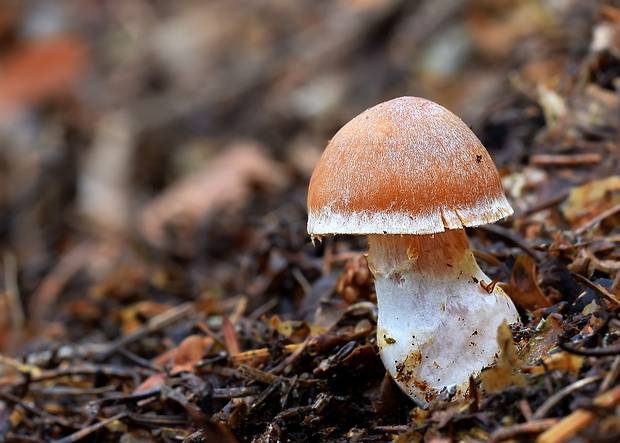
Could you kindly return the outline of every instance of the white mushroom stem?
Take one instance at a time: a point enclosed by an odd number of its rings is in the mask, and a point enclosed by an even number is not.
[[[447,386],[456,385],[457,396],[461,396],[467,391],[470,375],[477,376],[482,368],[493,363],[499,351],[497,340],[497,329],[505,319],[509,324],[518,321],[518,314],[511,300],[498,286],[485,288],[491,281],[476,264],[464,229],[455,229],[431,235],[369,235],[369,267],[375,278],[379,315],[377,329],[378,344],[385,366],[402,389],[417,402],[424,405]]]

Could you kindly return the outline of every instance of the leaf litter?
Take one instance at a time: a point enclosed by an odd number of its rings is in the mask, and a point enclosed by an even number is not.
[[[0,121],[0,194],[3,285],[0,294],[0,440],[10,442],[145,441],[360,441],[618,441],[620,390],[620,270],[618,112],[620,8],[612,2],[507,3],[501,8],[485,0],[462,2],[343,1],[292,6],[275,0],[236,9],[227,2],[168,4],[141,2],[29,2],[0,6]],[[424,95],[451,108],[472,124],[496,161],[516,215],[499,225],[468,230],[480,264],[519,306],[522,322],[503,329],[499,362],[471,381],[468,397],[455,403],[447,391],[423,410],[400,392],[387,374],[376,350],[376,295],[364,258],[364,239],[347,236],[326,239],[314,248],[305,231],[305,194],[309,175],[327,139],[353,115],[387,98],[403,94]]]

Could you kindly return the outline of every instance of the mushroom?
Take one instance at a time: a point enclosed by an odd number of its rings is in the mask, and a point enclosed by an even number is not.
[[[504,321],[510,324],[518,321],[518,312],[509,297],[482,272],[474,258],[464,228],[495,222],[513,212],[505,197],[498,172],[484,146],[462,120],[443,107],[431,101],[415,97],[400,97],[370,108],[342,127],[329,143],[318,163],[310,180],[308,200],[308,231],[313,240],[328,234],[368,234],[368,265],[375,278],[378,309],[377,340],[383,362],[395,381],[414,401],[424,405],[446,388],[455,389],[455,396],[461,397],[467,392],[470,376],[477,376],[483,367],[493,364],[500,350],[497,340],[498,328]]]

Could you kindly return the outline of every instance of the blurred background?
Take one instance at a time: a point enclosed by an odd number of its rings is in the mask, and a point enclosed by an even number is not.
[[[617,99],[614,91],[617,67],[594,70],[616,51],[617,10],[604,6],[612,2],[565,0],[346,0],[293,2],[286,0],[3,0],[0,4],[0,238],[2,282],[0,297],[0,352],[12,354],[54,343],[105,340],[126,333],[171,305],[197,299],[206,313],[234,310],[255,319],[268,312],[303,317],[336,284],[319,257],[362,249],[359,239],[328,240],[314,249],[305,231],[305,190],[314,166],[330,137],[348,120],[377,103],[402,95],[424,96],[452,110],[471,126],[488,148],[506,180],[507,191],[518,212],[557,195],[580,180],[579,170],[554,175],[540,167],[550,146],[559,152],[568,147],[555,125],[573,105],[575,85],[596,71],[596,89],[576,97],[586,102],[568,148],[583,147],[574,141],[594,143],[592,164],[604,171],[603,148],[596,144],[615,122]],[[529,187],[538,191],[528,197],[521,192]]]

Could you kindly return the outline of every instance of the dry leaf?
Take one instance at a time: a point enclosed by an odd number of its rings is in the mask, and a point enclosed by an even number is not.
[[[167,375],[164,373],[158,373],[149,377],[140,384],[134,389],[133,394],[137,394],[151,390],[156,388],[164,384]]]
[[[582,366],[585,357],[562,351],[543,358],[538,366],[525,366],[522,368],[524,372],[538,374],[542,374],[549,370],[556,370],[570,372],[574,374],[578,374]]]
[[[500,348],[497,364],[493,367],[481,373],[482,386],[484,390],[490,393],[497,393],[502,391],[505,387],[514,385],[525,386],[525,378],[519,371],[522,363],[518,356],[518,352],[513,340],[512,332],[505,320],[498,329],[498,341]]]
[[[521,307],[530,311],[534,311],[540,308],[548,307],[552,305],[550,301],[541,290],[536,281],[536,269],[535,264],[530,256],[522,255],[517,258],[512,271],[509,292],[510,296],[514,303]]]
[[[572,189],[567,199],[561,207],[562,214],[565,218],[573,227],[582,225],[586,221],[594,217],[620,203],[620,176],[612,176],[601,180],[597,180]]]
[[[161,365],[171,365],[171,369],[170,373],[174,374],[184,370],[192,371],[195,364],[199,363],[207,348],[213,344],[213,339],[209,337],[205,337],[200,335],[191,335],[186,338],[176,347],[154,359],[154,363]]]
[[[520,356],[526,366],[534,366],[542,358],[547,355],[555,348],[560,336],[564,331],[562,324],[562,317],[558,314],[552,314],[540,322],[535,332],[532,336],[526,347],[521,350]]]
[[[588,133],[604,130],[614,130],[617,124],[617,116],[616,112],[618,108],[618,97],[615,91],[611,91],[594,84],[590,84],[585,87],[584,92],[577,96],[571,106],[572,111],[570,115],[573,126],[579,128]]]
[[[582,248],[576,258],[566,267],[572,272],[590,277],[597,271],[603,272],[609,274],[615,274],[620,268],[620,261],[616,260],[602,260],[597,258],[592,251],[587,248]]]
[[[169,373],[173,375],[183,371],[193,371],[196,365],[201,361],[204,354],[213,344],[213,338],[198,335],[190,335],[183,340],[177,347],[166,352],[153,360],[154,364],[171,366]],[[166,379],[166,373],[158,373],[149,377],[134,390],[134,394],[146,391],[162,385]]]
[[[78,211],[99,225],[113,231],[126,232],[129,228],[131,205],[131,193],[127,191],[131,188],[131,170],[137,134],[134,119],[130,114],[122,111],[106,113],[98,120],[93,136],[93,142],[91,148],[85,155],[80,173],[78,192]]]

